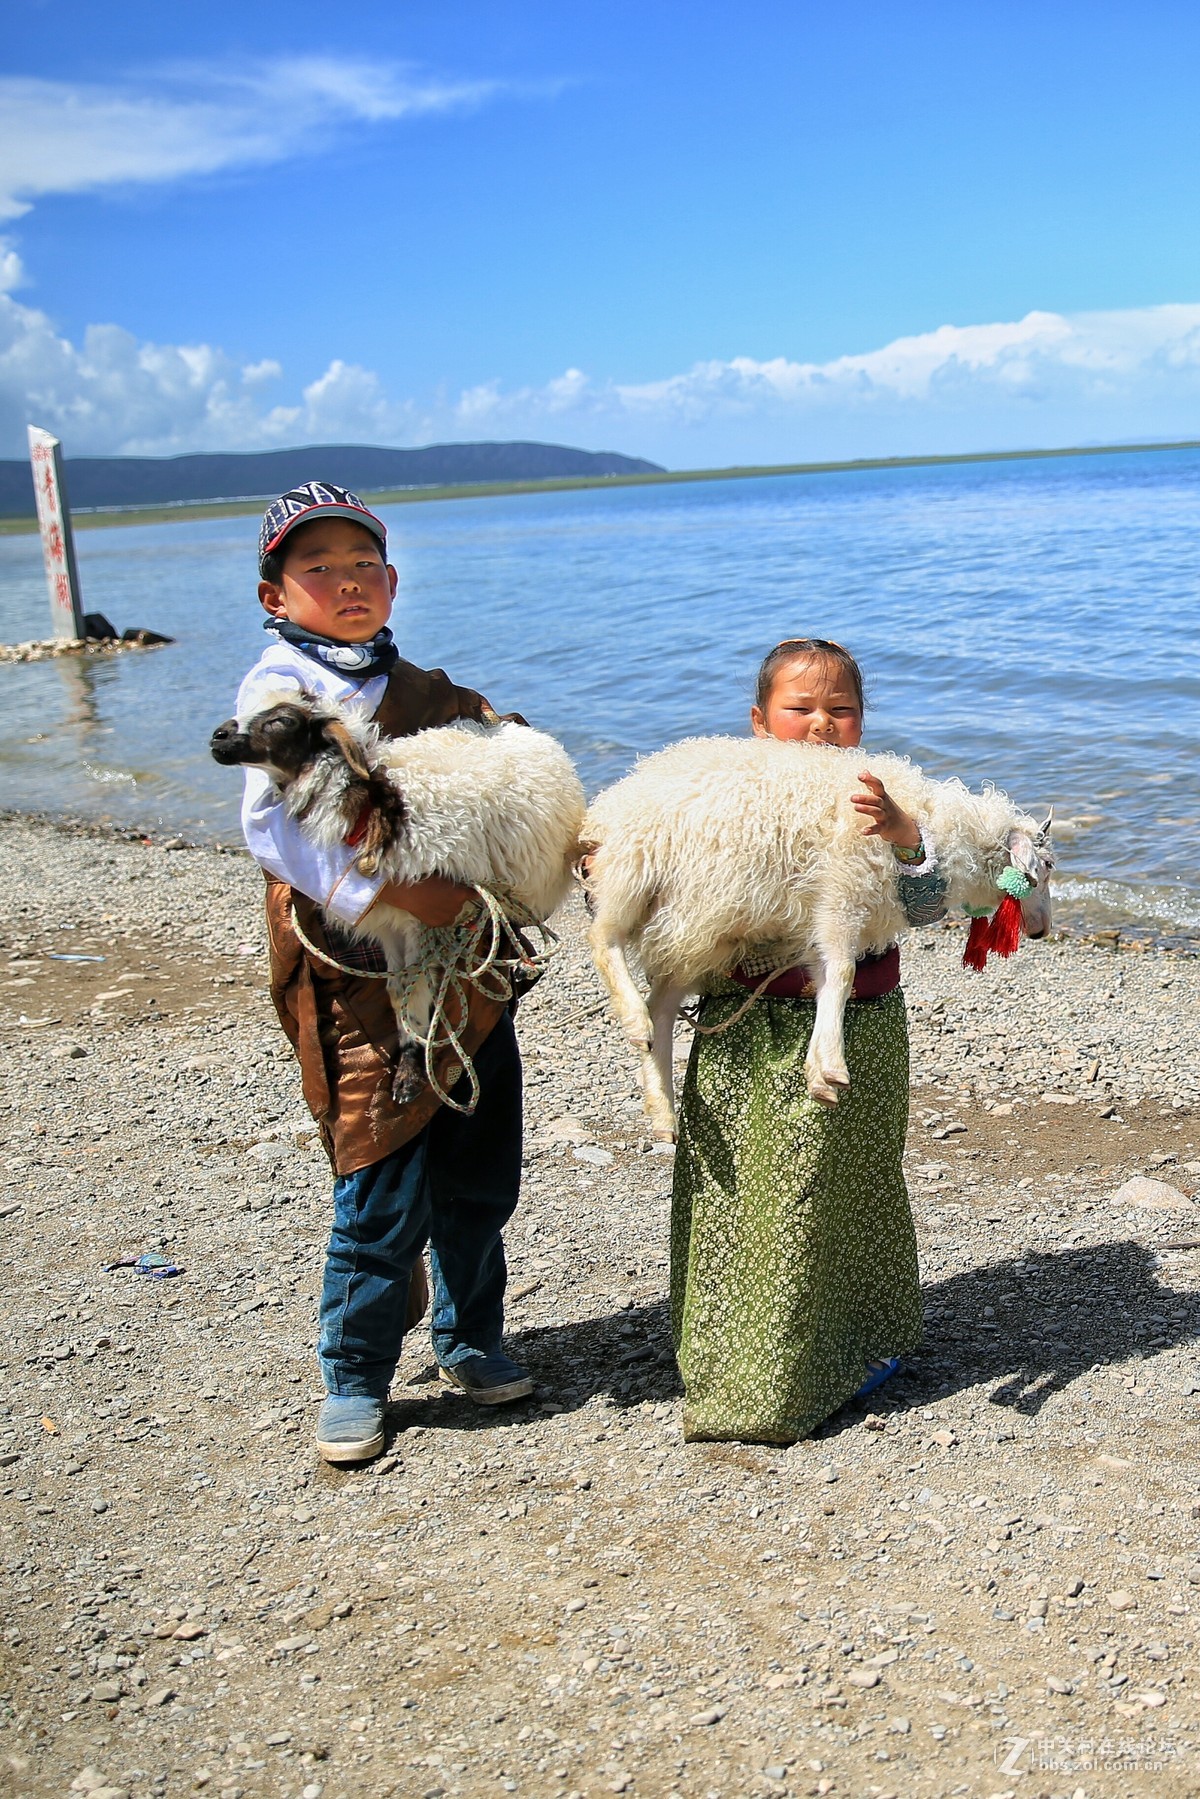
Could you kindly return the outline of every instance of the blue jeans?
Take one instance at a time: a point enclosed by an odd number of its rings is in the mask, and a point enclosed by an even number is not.
[[[335,1181],[333,1227],[327,1252],[321,1297],[318,1359],[327,1392],[386,1397],[400,1353],[412,1266],[427,1244],[431,1244],[433,1349],[438,1362],[449,1367],[471,1355],[500,1349],[507,1272],[501,1233],[517,1205],[522,1155],[522,1087],[520,1058],[511,1017],[505,1014],[474,1057],[481,1090],[477,1109],[469,1118],[442,1106],[422,1132],[387,1158]],[[465,1079],[453,1096],[465,1097]]]

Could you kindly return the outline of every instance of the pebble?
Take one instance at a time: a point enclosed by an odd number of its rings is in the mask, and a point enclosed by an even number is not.
[[[593,1145],[585,1145],[576,1146],[572,1151],[573,1158],[579,1162],[598,1167],[604,1167],[610,1165],[614,1159],[613,1154],[609,1151]]]
[[[1134,1177],[1122,1184],[1113,1195],[1113,1205],[1138,1207],[1145,1209],[1173,1209],[1191,1206],[1192,1202],[1186,1194],[1168,1183],[1147,1177]]]
[[[1138,1602],[1132,1593],[1125,1589],[1116,1589],[1107,1595],[1108,1605],[1115,1611],[1124,1612],[1136,1609]]]
[[[585,1143],[595,1134],[579,1121],[566,1116],[551,1123],[545,1127],[542,1134],[544,1139],[551,1141]]]

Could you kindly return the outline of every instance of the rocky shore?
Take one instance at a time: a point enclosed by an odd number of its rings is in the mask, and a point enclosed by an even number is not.
[[[0,1793],[294,1799],[783,1795],[1180,1796],[1200,1791],[1200,1508],[1195,1444],[1200,1413],[1200,961],[1185,956],[1053,942],[969,977],[958,928],[919,933],[904,950],[914,1045],[910,1177],[923,1256],[927,1340],[900,1378],[796,1447],[684,1445],[665,1312],[670,1159],[645,1139],[631,1058],[610,1025],[573,916],[557,968],[522,1007],[519,1024],[529,1081],[526,1197],[510,1235],[510,1347],[538,1376],[537,1397],[492,1417],[435,1384],[423,1331],[408,1343],[392,1397],[388,1454],[361,1472],[320,1467],[310,1445],[318,1395],[311,1343],[330,1178],[265,995],[257,871],[241,856],[0,821],[0,1039],[4,1043],[0,1458]],[[183,1270],[161,1280],[107,1265],[148,1250]]]

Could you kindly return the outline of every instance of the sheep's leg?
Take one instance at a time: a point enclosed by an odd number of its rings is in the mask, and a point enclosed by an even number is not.
[[[686,989],[665,980],[653,983],[649,999],[648,1008],[652,1031],[651,1055],[643,1061],[643,1098],[655,1141],[674,1142],[676,1137],[673,1055],[674,1027]]]
[[[645,1108],[656,1138],[674,1141],[674,1120],[669,1081],[665,1086],[651,1054],[655,1033],[646,1002],[630,975],[625,952],[627,937],[605,923],[602,917],[593,922],[590,939],[596,966],[607,989],[621,1027],[640,1060],[640,1077]]]
[[[632,1047],[643,1053],[648,1052],[652,1037],[652,1025],[646,1003],[630,975],[625,953],[627,938],[596,919],[592,927],[590,938],[595,963],[607,990],[622,1029]]]
[[[854,982],[855,966],[853,959],[843,953],[817,957],[809,968],[816,990],[816,1016],[805,1063],[806,1084],[811,1098],[830,1107],[838,1103],[840,1092],[851,1085],[845,1057],[844,1036],[844,1012]]]
[[[392,1093],[395,1101],[402,1105],[414,1100],[421,1091],[425,1081],[426,1056],[423,1046],[413,1034],[414,1026],[424,1037],[428,1035],[432,1005],[432,993],[428,978],[423,974],[411,984],[411,968],[406,960],[397,964],[389,952],[390,973],[386,985],[396,1022],[398,1042],[392,1080]]]

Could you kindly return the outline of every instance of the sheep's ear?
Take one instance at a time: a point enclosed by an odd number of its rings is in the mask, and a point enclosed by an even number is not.
[[[361,745],[350,730],[341,720],[333,719],[324,726],[323,735],[326,741],[339,752],[351,773],[361,780],[370,780],[371,772]]]
[[[1039,876],[1039,861],[1033,838],[1026,831],[1014,830],[1008,836],[1008,847],[1012,864],[1036,884]]]
[[[378,871],[383,853],[390,848],[394,834],[389,822],[378,809],[373,809],[368,816],[365,833],[356,858],[357,865],[361,872],[369,877]]]
[[[1049,844],[1051,836],[1054,815],[1052,805],[1043,823],[1038,829],[1035,840],[1036,846],[1040,849]]]

